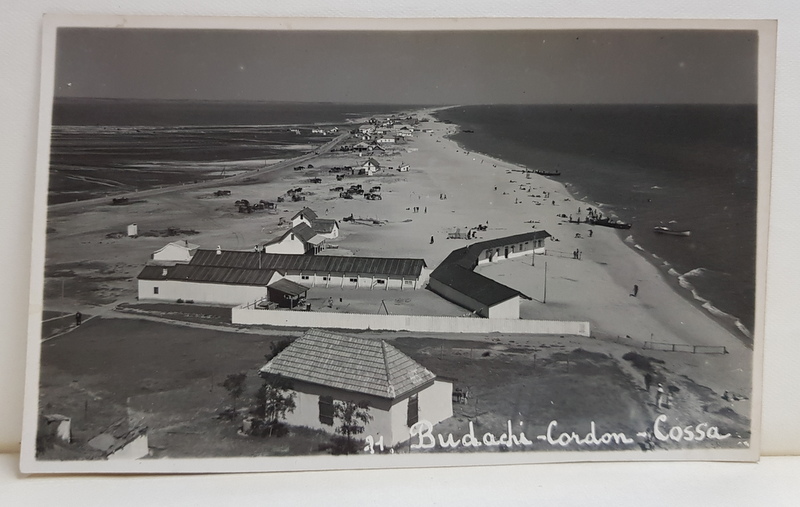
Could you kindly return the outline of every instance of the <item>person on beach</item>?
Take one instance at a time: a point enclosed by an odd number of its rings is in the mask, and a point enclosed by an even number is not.
[[[82,315],[79,311],[75,314],[76,326],[80,326],[82,323]]]
[[[637,297],[638,295],[639,287],[636,283],[633,288],[633,294],[632,292],[633,297]]]
[[[589,230],[589,237],[591,238],[593,234],[593,230]]]
[[[651,384],[652,386],[653,377],[650,373],[646,373],[644,376],[644,380],[645,386],[647,392],[650,392]]]
[[[659,383],[658,386],[656,393],[656,403],[655,403],[657,408],[661,408],[663,403],[664,403],[665,393],[664,389],[661,383]]]
[[[430,244],[434,244],[434,238],[432,235],[430,239]]]

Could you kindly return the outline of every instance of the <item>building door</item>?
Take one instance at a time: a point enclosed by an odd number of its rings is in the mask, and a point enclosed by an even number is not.
[[[509,254],[509,251],[508,247],[505,247],[505,258],[508,258]]]

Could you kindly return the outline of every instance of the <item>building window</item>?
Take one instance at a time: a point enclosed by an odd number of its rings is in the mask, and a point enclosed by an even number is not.
[[[159,287],[154,287],[153,290],[153,294],[159,294]]]
[[[328,281],[328,277],[327,276],[323,276],[322,279],[324,281]]]
[[[403,280],[403,284],[406,285],[411,285],[413,284],[413,280]]]
[[[382,285],[386,283],[386,280],[381,279],[377,279],[376,282],[377,284]]]
[[[309,275],[301,275],[301,279],[304,280],[309,280]]]
[[[407,426],[411,427],[413,425],[419,421],[418,395],[415,394],[410,397],[408,401],[407,422]]]
[[[331,396],[319,396],[319,419],[322,424],[333,425],[334,414],[333,399]]]
[[[352,283],[358,283],[358,278],[349,278],[349,281]]]

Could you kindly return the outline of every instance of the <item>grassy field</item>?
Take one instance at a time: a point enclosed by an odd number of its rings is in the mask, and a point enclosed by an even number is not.
[[[273,342],[300,334],[291,330],[264,335],[221,331],[135,319],[95,318],[72,332],[43,344],[40,399],[43,414],[58,413],[72,417],[74,444],[44,453],[41,459],[96,459],[85,443],[115,421],[129,417],[151,427],[149,440],[154,457],[273,456],[315,454],[330,437],[319,432],[298,428],[281,438],[244,437],[237,434],[238,424],[216,416],[231,405],[231,399],[220,385],[228,373],[247,373],[246,394],[236,403],[241,410],[251,405],[260,381],[257,375]],[[441,377],[452,379],[455,386],[471,390],[471,397],[467,405],[454,405],[455,416],[436,427],[440,433],[464,434],[471,420],[477,432],[502,431],[509,419],[528,435],[540,434],[551,420],[558,420],[560,429],[586,433],[588,421],[595,421],[599,428],[633,434],[651,424],[657,411],[635,371],[621,357],[628,348],[586,339],[587,348],[576,347],[576,338],[537,337],[538,342],[517,338],[518,342],[498,339],[479,341],[405,337],[401,335],[379,334]],[[722,405],[689,380],[679,378],[662,365],[657,377],[679,387],[675,413],[684,420],[709,421],[746,439],[747,421],[735,421]]]

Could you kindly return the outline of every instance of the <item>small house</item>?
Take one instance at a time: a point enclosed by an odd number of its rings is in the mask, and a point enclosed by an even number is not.
[[[452,416],[452,383],[437,378],[435,374],[383,340],[345,335],[317,329],[310,329],[259,370],[264,377],[281,376],[289,381],[295,394],[295,410],[286,415],[286,424],[308,427],[334,433],[340,422],[335,417],[335,404],[346,402],[367,403],[372,420],[366,425],[364,434],[372,436],[376,441],[382,438],[385,446],[392,446],[410,439],[409,427],[423,419],[434,425]]]
[[[263,244],[262,250],[264,253],[279,254],[297,254],[316,253],[320,248],[325,239],[317,235],[311,227],[307,223],[303,221],[289,230],[279,237]]]
[[[371,176],[381,169],[381,166],[375,159],[371,157],[361,165],[361,168],[365,170],[366,174]]]

